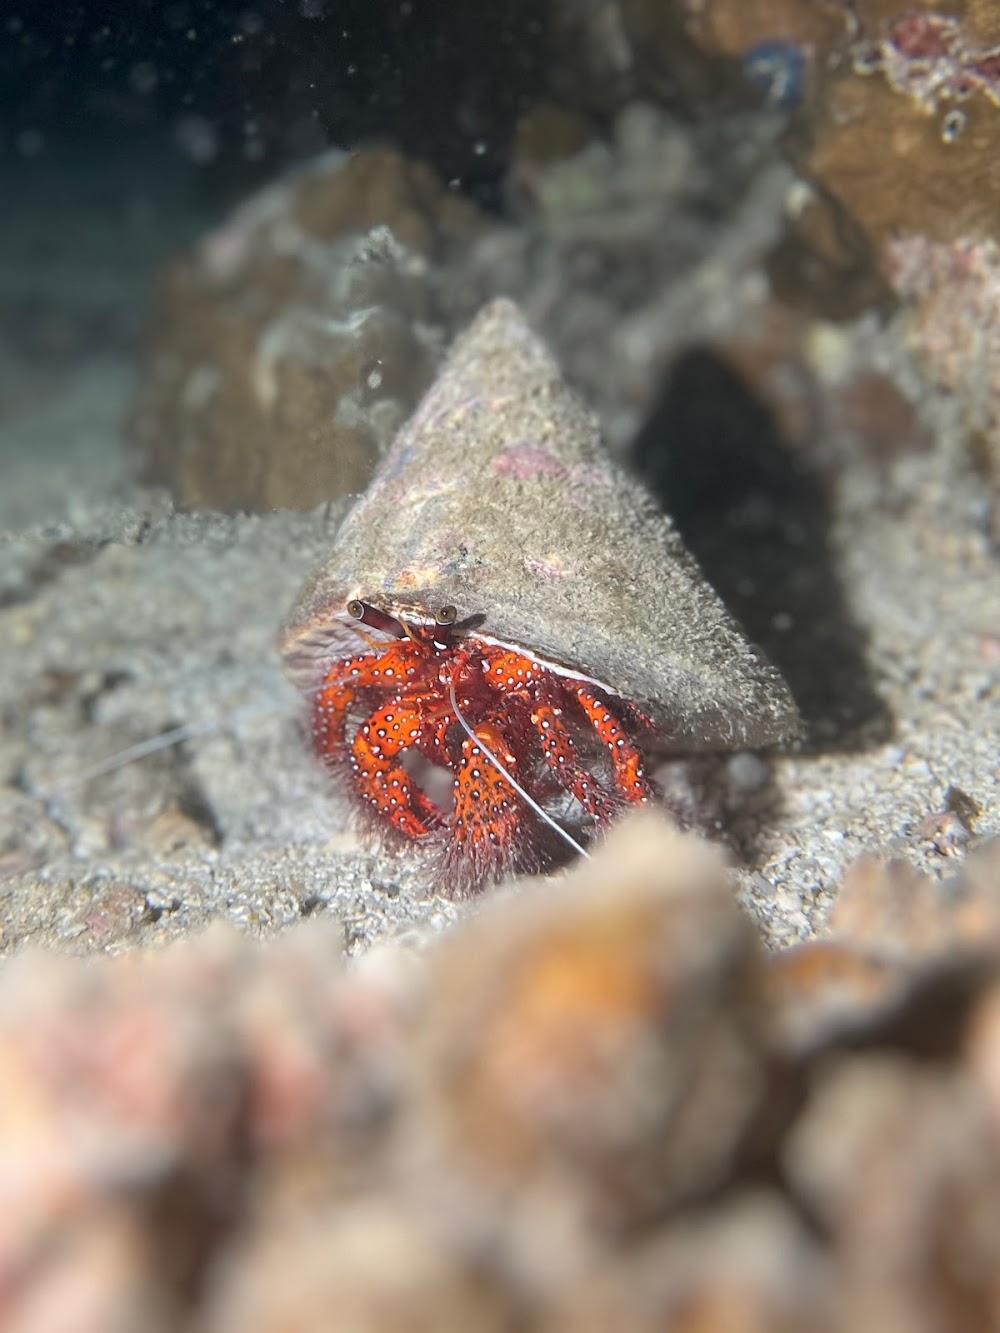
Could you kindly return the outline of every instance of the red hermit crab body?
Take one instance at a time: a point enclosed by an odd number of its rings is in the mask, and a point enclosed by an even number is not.
[[[366,644],[360,653],[333,662],[312,702],[312,728],[316,747],[333,769],[346,769],[354,796],[380,821],[418,846],[440,849],[454,883],[496,877],[504,871],[534,868],[546,831],[523,793],[544,810],[570,798],[591,821],[603,825],[628,803],[645,803],[651,794],[640,753],[630,733],[649,725],[638,709],[591,680],[503,644],[492,643],[455,624],[455,607],[443,607],[436,617],[395,617],[355,598],[346,607]],[[419,771],[430,764],[452,775],[444,804],[435,801],[419,782]]]

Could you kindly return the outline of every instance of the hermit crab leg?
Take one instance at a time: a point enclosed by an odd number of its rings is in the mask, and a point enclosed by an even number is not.
[[[416,746],[422,728],[419,708],[396,698],[375,712],[360,728],[351,749],[351,762],[358,791],[369,804],[398,830],[413,839],[420,839],[441,822],[442,813],[396,760],[402,751]]]
[[[455,781],[455,806],[452,818],[455,840],[459,847],[473,849],[481,856],[485,853],[500,860],[510,856],[516,846],[520,816],[519,787],[512,775],[517,759],[508,751],[499,727],[483,721],[463,741],[459,766]],[[487,754],[496,755],[498,751],[503,754],[506,768],[488,759]]]
[[[538,700],[537,693],[544,688],[546,672],[543,666],[526,655],[512,650],[500,650],[487,659],[486,680],[508,700],[513,696],[519,695],[533,702],[531,720],[541,739],[545,761],[562,786],[574,796],[591,816],[602,822],[608,821],[616,812],[616,804],[603,793],[578,760],[571,730],[561,719],[561,710],[549,699]]]
[[[408,642],[404,641],[376,646],[378,651],[364,652],[344,661],[336,663],[317,692],[312,719],[314,740],[318,750],[326,758],[335,758],[345,748],[348,715],[359,690],[372,686],[395,688],[405,683],[416,671]]]
[[[355,658],[331,671],[315,697],[312,714],[312,733],[317,750],[323,757],[328,759],[336,756],[345,742],[348,713],[356,697],[356,686],[344,678],[357,673],[365,656]]]
[[[447,711],[431,712],[421,709],[421,732],[418,740],[414,742],[415,747],[425,758],[445,769],[451,768],[452,760],[447,741],[452,722],[451,716]]]
[[[528,686],[541,679],[544,674],[544,668],[528,656],[513,650],[493,649],[486,660],[485,667],[486,679],[493,688],[508,696],[510,692],[525,693]]]
[[[570,792],[589,815],[601,822],[610,821],[619,805],[603,791],[579,761],[571,730],[563,720],[561,709],[548,701],[539,703],[532,709],[531,720],[541,740],[545,762],[558,779],[561,786]]]
[[[365,653],[345,664],[346,674],[355,678],[356,686],[374,685],[385,687],[403,686],[406,682],[417,674],[412,643],[405,638],[384,646],[380,645],[377,653]]]
[[[653,797],[653,791],[645,775],[641,753],[630,741],[619,719],[601,696],[584,683],[578,683],[571,686],[572,691],[597,734],[609,752],[618,788],[628,801],[638,804],[646,803]]]
[[[459,708],[453,682],[449,686],[449,698],[456,717],[467,737],[463,745],[463,762],[466,754],[466,747],[471,747],[469,757],[479,760],[479,750],[499,776],[507,782],[512,790],[548,825],[582,857],[588,858],[589,854],[543,807],[531,797],[517,781],[513,774],[499,758],[490,744],[486,726],[481,726],[476,732],[472,729]],[[497,728],[493,727],[488,730],[496,733]],[[456,798],[456,814],[459,803]],[[481,769],[482,765],[477,763],[476,767]]]

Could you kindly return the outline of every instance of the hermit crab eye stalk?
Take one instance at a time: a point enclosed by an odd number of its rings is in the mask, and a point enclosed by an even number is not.
[[[391,635],[395,638],[405,638],[405,631],[399,622],[393,617],[370,604],[359,599],[352,599],[346,603],[346,610],[351,617],[365,625]]]
[[[457,608],[452,604],[444,604],[437,612],[435,616],[435,632],[433,636],[433,641],[438,648],[447,649],[450,645],[452,637],[451,630],[457,620],[458,615]]]

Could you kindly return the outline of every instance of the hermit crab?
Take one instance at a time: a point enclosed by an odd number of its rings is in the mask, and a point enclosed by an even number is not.
[[[783,680],[734,624],[656,503],[604,450],[595,419],[564,383],[553,357],[510,300],[490,303],[455,344],[439,377],[385,456],[369,489],[344,519],[328,562],[314,575],[285,627],[282,648],[286,669],[306,695],[315,746],[374,833],[435,855],[441,890],[466,894],[511,871],[543,868],[557,857],[561,837],[584,837],[628,806],[656,799],[646,768],[650,753],[765,746],[797,732],[799,717]]]

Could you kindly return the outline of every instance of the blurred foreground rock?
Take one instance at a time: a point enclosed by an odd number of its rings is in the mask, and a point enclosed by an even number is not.
[[[501,893],[425,955],[377,950],[351,971],[340,963],[334,935],[316,922],[263,947],[221,931],[162,951],[91,961],[24,953],[0,973],[0,1329],[309,1332],[323,1330],[685,1330],[982,1330],[1000,1320],[1000,880],[995,850],[984,849],[953,885],[912,885],[913,939],[960,901],[969,909],[947,947],[898,949],[899,878],[873,861],[853,889],[856,904],[830,940],[769,957],[735,904],[723,861],[705,844],[649,815],[632,818],[597,856],[561,881],[534,881]],[[817,965],[823,949],[854,960],[855,968]]]

